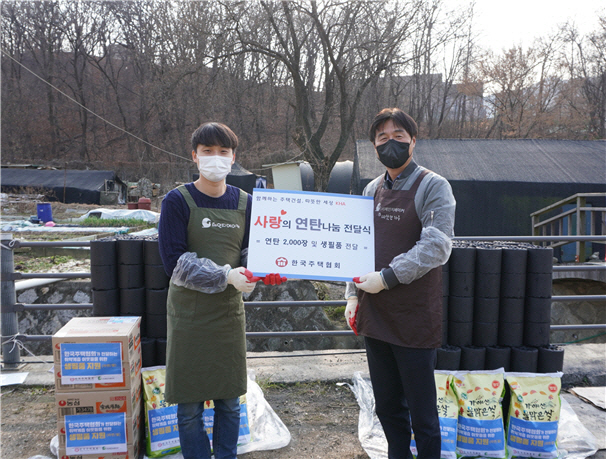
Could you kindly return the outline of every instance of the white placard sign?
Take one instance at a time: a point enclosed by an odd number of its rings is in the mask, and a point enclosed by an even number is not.
[[[351,281],[353,277],[362,275],[375,270],[373,208],[373,198],[364,196],[254,188],[253,193],[253,202],[251,216],[248,267],[256,276],[264,276],[270,273],[278,273],[291,279],[342,281]]]

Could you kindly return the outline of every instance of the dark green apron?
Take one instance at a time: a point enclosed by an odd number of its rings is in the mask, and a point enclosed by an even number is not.
[[[241,292],[229,284],[224,292],[213,294],[206,294],[175,285],[171,282],[169,287],[167,305],[167,358],[165,398],[168,403],[181,403],[202,402],[207,400],[236,398],[247,391],[246,363],[245,315]],[[199,258],[208,258],[220,265],[228,264],[235,268],[240,266],[241,247],[244,238],[246,219],[247,193],[240,191],[239,205],[237,210],[198,208],[184,185],[178,188],[190,208],[188,228],[188,251],[197,253]]]

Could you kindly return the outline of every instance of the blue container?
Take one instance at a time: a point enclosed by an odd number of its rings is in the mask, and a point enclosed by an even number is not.
[[[37,216],[39,220],[45,223],[53,220],[52,215],[52,211],[51,204],[49,203],[38,203],[37,206]]]

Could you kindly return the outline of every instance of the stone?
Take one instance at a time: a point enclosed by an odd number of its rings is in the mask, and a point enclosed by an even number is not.
[[[601,301],[553,301],[551,311],[551,325],[583,324],[606,324],[606,309]],[[594,280],[593,279],[554,279],[553,286],[553,296],[581,295],[606,295],[606,284]],[[591,343],[606,343],[606,336],[602,330],[597,329],[577,330],[550,331],[550,342],[560,344],[578,342],[591,337]]]
[[[92,297],[90,281],[61,281],[50,285],[26,290],[18,296],[18,302],[31,304],[90,303]],[[19,333],[29,335],[53,335],[73,317],[93,315],[91,310],[39,310],[37,311],[25,311],[17,313]],[[25,341],[22,345],[34,355],[52,355],[51,341]],[[22,355],[29,355],[28,351],[22,351]]]
[[[141,178],[137,183],[137,187],[139,192],[139,196],[141,197],[152,198],[153,192],[153,185],[150,179],[146,178]]]
[[[300,307],[296,308],[279,306],[281,307],[257,307],[247,308],[246,312],[247,332],[294,331],[334,330],[336,328],[328,318],[322,307]],[[247,348],[248,352],[336,349],[351,345],[349,337],[319,337],[315,336],[307,338],[292,337],[274,338],[256,338],[247,340]],[[259,281],[253,292],[245,296],[244,302],[263,301],[318,301],[317,290],[311,281],[301,280],[291,280],[279,286],[267,286]]]

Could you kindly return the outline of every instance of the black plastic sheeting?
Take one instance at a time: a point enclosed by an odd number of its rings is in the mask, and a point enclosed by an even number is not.
[[[530,214],[578,193],[591,193],[606,192],[606,184],[582,184],[574,183],[560,184],[550,183],[502,182],[466,181],[450,181],[457,204],[455,218],[455,235],[460,236],[477,236],[528,235],[532,234],[532,228]],[[603,198],[587,198],[588,205],[603,207],[605,202]]]
[[[606,141],[586,141],[531,139],[496,140],[476,139],[448,139],[426,140],[417,140],[414,156],[416,162],[446,178],[450,182],[457,203],[454,233],[458,236],[478,236],[527,235],[532,234],[530,214],[556,202],[578,193],[593,193],[606,192],[606,171],[604,164]],[[352,194],[361,194],[364,187],[372,180],[385,172],[384,166],[379,162],[372,144],[366,140],[358,140],[356,144],[352,185]],[[587,200],[590,206],[604,207],[604,198]]]
[[[250,172],[245,169],[237,163],[233,164],[231,173],[226,177],[226,182],[231,185],[237,187],[250,194],[252,194],[255,187],[257,178],[256,174]]]
[[[12,168],[1,168],[1,191],[7,193],[14,192],[28,192],[44,194],[48,200],[69,203],[100,204],[100,193],[106,189],[106,180],[108,185],[107,191],[120,191],[122,196],[126,196],[127,186],[111,171],[73,170],[47,170]]]
[[[603,184],[606,180],[606,172],[604,168],[604,153],[606,149],[606,141],[587,141],[536,139],[516,139],[502,140],[480,139],[421,139],[416,142],[413,158],[421,165],[443,176],[450,181],[478,181],[577,184]],[[358,176],[358,186],[363,186],[363,181],[371,180],[384,172],[384,168],[379,161],[372,143],[367,140],[357,140],[354,161]]]

